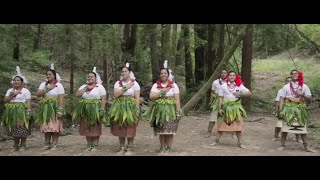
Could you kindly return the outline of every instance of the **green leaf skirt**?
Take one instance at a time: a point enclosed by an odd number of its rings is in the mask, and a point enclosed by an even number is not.
[[[58,99],[56,98],[44,98],[40,100],[40,106],[38,116],[36,120],[37,123],[46,124],[48,124],[49,123],[51,118],[56,116],[58,104]]]
[[[240,121],[243,117],[247,117],[247,114],[245,110],[241,104],[241,100],[237,100],[239,101],[224,101],[222,104],[222,110],[224,111],[224,115],[218,117],[218,123],[220,123],[224,122],[229,125],[233,123],[232,122],[236,121]]]
[[[110,122],[111,124],[116,123],[121,126],[124,125],[134,125],[138,124],[139,118],[140,113],[137,112],[137,108],[135,104],[135,99],[132,97],[118,97],[120,98],[115,98],[111,107],[107,113],[107,118]]]
[[[215,94],[213,97],[212,102],[210,106],[210,108],[212,108],[214,110],[218,110],[218,101],[219,97],[218,94]]]
[[[174,98],[160,98],[155,101],[155,103],[142,115],[148,118],[151,125],[156,126],[162,126],[165,122],[169,122],[175,120],[176,120],[176,106],[175,102],[176,102]]]
[[[28,128],[29,128],[29,122],[27,118],[26,113],[27,108],[26,104],[21,102],[22,103],[7,103],[5,104],[5,108],[2,119],[2,123],[10,130],[8,131],[14,130],[17,126],[17,121],[19,120],[23,122],[25,127]]]
[[[85,120],[89,125],[93,125],[102,123],[106,121],[106,114],[100,115],[101,104],[101,100],[99,99],[81,99],[77,105],[74,111],[72,116],[72,120],[75,121],[80,122],[80,120]]]
[[[284,120],[287,124],[288,126],[292,126],[294,122],[299,124],[299,126],[303,126],[308,122],[309,118],[309,116],[306,108],[306,104],[304,103],[300,103],[286,102],[284,105],[283,112],[284,116]]]

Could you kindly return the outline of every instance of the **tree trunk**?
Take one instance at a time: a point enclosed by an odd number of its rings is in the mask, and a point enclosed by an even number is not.
[[[225,46],[224,47],[225,33],[225,24],[221,24],[217,27],[219,27],[219,39],[218,54],[217,53],[218,61],[220,62],[224,56],[224,52]]]
[[[108,78],[108,60],[106,46],[107,48],[107,37],[103,37],[103,44],[105,48],[102,49],[104,49],[103,54],[102,61],[103,59],[103,84],[106,88],[107,92],[109,88],[108,89],[109,85]],[[107,97],[107,101],[109,98],[109,93],[107,93],[106,95]]]
[[[181,28],[180,35],[178,40],[177,47],[176,56],[175,65],[178,66],[183,64],[184,53],[183,52],[184,40],[183,36],[184,36],[182,29]]]
[[[186,116],[190,109],[191,110],[193,106],[199,102],[199,100],[203,98],[203,97],[206,93],[211,87],[213,81],[218,78],[219,75],[221,70],[223,69],[226,63],[228,63],[228,61],[239,45],[245,36],[246,29],[248,29],[248,25],[245,25],[245,26],[236,38],[232,45],[226,54],[223,58],[218,66],[215,70],[214,72],[209,79],[199,91],[183,106],[182,111]]]
[[[177,30],[178,26],[177,24],[173,24],[172,32],[171,45],[171,56],[170,60],[174,68],[172,68],[175,73],[175,67],[176,63],[175,62],[176,58],[177,44]]]
[[[171,60],[171,45],[170,40],[171,28],[171,24],[165,24],[164,27],[162,37],[162,50],[163,58],[161,60],[160,64],[161,64],[165,61],[163,60],[168,60],[169,64],[168,63],[169,68],[173,68],[174,66],[174,61]]]
[[[93,47],[93,32],[94,26],[95,25],[91,24],[89,26],[89,31],[88,40],[89,46],[88,57],[91,62],[92,51]]]
[[[131,56],[132,57],[136,56],[135,55],[135,53],[137,38],[137,31],[138,27],[137,24],[133,24],[132,23],[131,28],[130,38],[127,45],[127,50]]]
[[[73,37],[73,33],[72,24],[66,24],[65,26],[66,30],[67,40],[68,50],[69,48],[67,55],[67,59],[69,59],[70,65],[70,94],[74,94],[74,59],[75,57],[74,52]]]
[[[246,29],[246,36],[243,41],[242,56],[242,63],[241,74],[243,81],[248,89],[251,89],[251,84],[252,68],[252,60],[253,40],[253,24],[249,24],[248,27],[248,29]],[[250,111],[250,96],[242,99],[242,103],[244,107],[245,107],[247,111]]]
[[[208,24],[208,50],[207,54],[205,76],[205,80],[206,80],[212,75],[213,71],[213,63],[216,59],[216,48],[214,46],[214,24]]]
[[[199,41],[200,44],[197,45],[195,51],[195,82],[196,84],[200,84],[204,79],[204,72],[206,57],[206,48],[205,44],[207,37],[207,33],[206,28],[207,30],[207,25],[199,24],[195,24],[195,30],[196,36],[194,37],[198,37]]]
[[[183,23],[182,28],[184,35],[184,40],[185,58],[185,72],[186,80],[185,78],[186,85],[186,89],[190,89],[190,88],[194,87],[194,81],[192,67],[193,67],[192,62],[190,42],[190,35],[189,26],[188,24],[184,24]]]
[[[43,25],[39,24],[37,26],[37,33],[34,39],[33,49],[33,53],[34,52],[39,49],[39,47],[41,43],[42,26]]]
[[[149,29],[150,41],[150,45],[149,43],[150,49],[151,64],[152,70],[152,81],[154,84],[159,77],[160,71],[159,67],[159,62],[157,52],[157,25],[155,24],[150,24],[149,26],[148,24]]]
[[[54,46],[55,40],[55,33],[53,33],[50,41],[50,48],[49,46],[50,51],[49,60],[51,60],[53,55]]]
[[[13,41],[14,41],[13,57],[13,59],[19,62],[20,48],[20,25],[18,24],[19,25],[14,25]]]

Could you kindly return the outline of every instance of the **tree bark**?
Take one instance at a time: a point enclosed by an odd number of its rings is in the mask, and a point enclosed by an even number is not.
[[[171,60],[171,45],[170,41],[171,29],[171,24],[166,24],[164,25],[163,26],[162,43],[162,50],[163,58],[161,60],[160,64],[164,62],[164,60],[168,60],[168,66],[169,68],[173,68],[174,67],[173,64],[174,61]]]
[[[73,37],[71,36],[73,36],[72,32],[73,34],[72,24],[65,24],[66,28],[67,42],[69,51],[68,51],[67,55],[67,59],[69,59],[70,65],[70,94],[74,94],[74,59],[75,57],[74,52]]]
[[[95,25],[91,24],[89,26],[89,31],[88,40],[89,46],[88,57],[91,62],[92,51],[93,47],[93,32],[94,26]]]
[[[135,53],[137,38],[137,31],[138,27],[137,24],[132,24],[131,27],[131,31],[129,40],[127,44],[127,50],[131,56],[132,57],[136,56],[135,55]]]
[[[196,84],[200,84],[204,79],[204,73],[206,58],[206,45],[207,33],[206,28],[207,30],[207,25],[199,24],[195,24],[195,30],[196,36],[194,37],[198,37],[199,41],[200,41],[198,45],[196,46],[195,51],[195,82]]]
[[[37,27],[37,33],[34,39],[33,49],[33,53],[34,52],[39,49],[39,47],[41,43],[42,28],[42,24],[38,24]]]
[[[190,89],[190,88],[194,87],[194,81],[192,67],[193,67],[192,62],[190,42],[190,35],[189,26],[188,24],[184,24],[183,23],[182,28],[184,35],[184,41],[185,59],[185,74],[186,80],[185,78],[186,85],[186,89]]]
[[[213,81],[218,78],[219,75],[221,70],[223,69],[226,63],[228,63],[228,61],[239,45],[245,36],[246,29],[248,29],[248,25],[245,25],[245,26],[236,38],[231,47],[225,55],[216,69],[209,79],[199,91],[183,106],[182,110],[185,115],[187,115],[188,111],[191,110],[194,105],[198,103],[201,98],[202,100],[202,98],[211,87]]]
[[[157,25],[155,24],[152,24],[148,25],[150,40],[149,44],[150,48],[151,63],[152,73],[152,81],[154,84],[159,77],[160,71],[159,66],[160,68],[159,63],[157,52]]]
[[[182,28],[181,29],[178,41],[177,46],[176,56],[175,65],[178,66],[183,64],[184,53],[183,52],[184,40],[183,36],[184,36]]]
[[[213,24],[208,24],[208,49],[206,63],[205,78],[206,80],[212,75],[213,71],[213,64],[216,60],[216,48],[214,46],[214,35],[215,25]]]
[[[13,38],[14,43],[12,44],[14,44],[13,55],[13,59],[19,62],[20,48],[20,25],[18,24],[16,25],[14,25],[14,29]]]
[[[251,85],[252,69],[252,60],[253,40],[253,24],[249,24],[248,27],[248,29],[246,29],[246,36],[243,41],[242,56],[242,64],[241,73],[242,79],[248,89],[251,89]],[[250,96],[242,99],[242,104],[247,111],[250,111]]]
[[[177,44],[177,30],[178,26],[177,24],[173,24],[172,31],[171,46],[171,56],[170,60],[173,66],[173,68],[172,68],[175,73],[175,67],[176,63],[175,62],[176,58]]]

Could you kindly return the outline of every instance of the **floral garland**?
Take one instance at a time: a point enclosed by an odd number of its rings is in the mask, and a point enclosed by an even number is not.
[[[157,83],[157,89],[170,88],[173,86],[173,81],[168,80],[168,82],[166,86],[167,87],[163,87],[160,80],[159,80],[155,83]]]
[[[121,79],[119,82],[119,86],[122,87],[123,87],[123,81]],[[131,81],[134,85],[135,80],[131,80]]]

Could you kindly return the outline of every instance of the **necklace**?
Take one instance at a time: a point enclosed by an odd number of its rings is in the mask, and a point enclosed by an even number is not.
[[[297,95],[297,91],[300,85],[298,83],[298,85],[295,89],[293,86],[292,82],[290,82],[290,89],[291,93],[293,96]]]
[[[233,92],[235,89],[236,87],[233,83],[232,86],[234,87],[229,86],[232,84],[227,84],[227,89],[228,87],[229,92]]]

